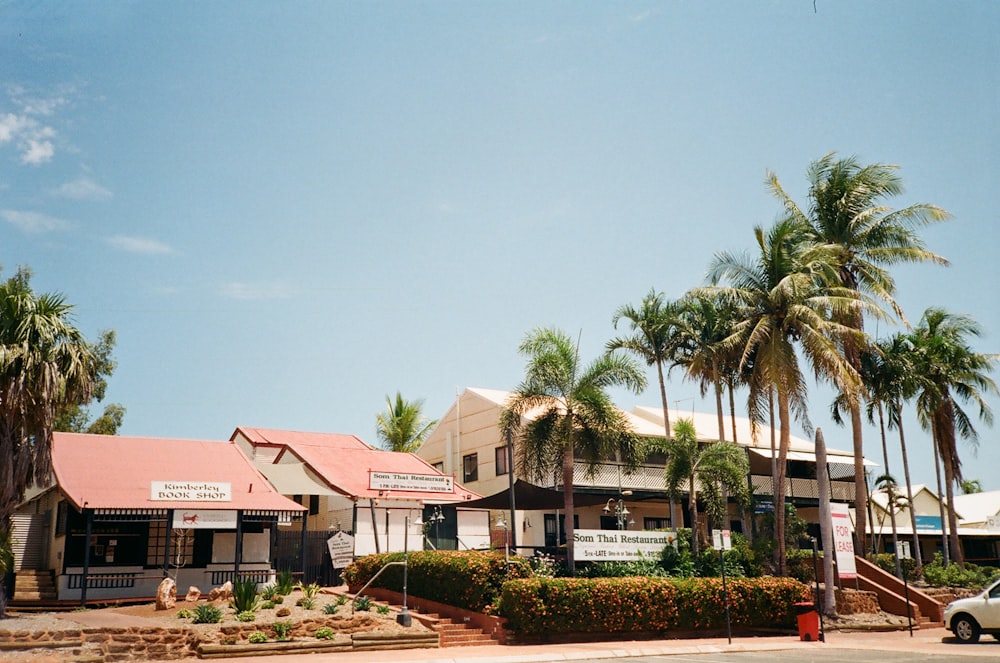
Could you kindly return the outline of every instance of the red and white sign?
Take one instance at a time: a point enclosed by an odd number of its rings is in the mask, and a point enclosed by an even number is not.
[[[847,503],[831,503],[831,517],[833,528],[833,539],[835,551],[835,558],[840,578],[855,578],[857,575],[851,522]]]

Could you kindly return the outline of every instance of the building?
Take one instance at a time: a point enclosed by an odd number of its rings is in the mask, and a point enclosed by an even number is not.
[[[509,488],[512,454],[498,427],[499,413],[511,392],[479,388],[467,388],[447,411],[417,453],[441,472],[452,473],[469,489],[488,496]],[[576,464],[574,479],[575,502],[591,504],[576,510],[574,527],[585,529],[617,529],[621,523],[632,529],[670,529],[690,525],[687,508],[676,506],[672,514],[664,483],[665,457],[652,454],[640,468],[631,472],[614,458],[600,464],[592,475],[582,461]],[[726,438],[746,448],[750,466],[749,480],[760,512],[774,507],[767,499],[773,494],[771,468],[771,430],[765,425],[752,432],[749,420],[737,417],[735,435],[730,417],[726,417]],[[818,492],[814,443],[793,435],[788,456],[787,496],[807,521],[818,522]],[[564,527],[557,527],[560,517],[557,509],[535,511],[518,508],[513,526],[518,549],[551,548],[565,540]],[[834,501],[854,503],[853,453],[828,449],[828,468]],[[637,435],[664,438],[664,422],[661,408],[637,407],[624,414]],[[692,419],[700,440],[707,442],[718,439],[717,415],[682,411],[671,416]],[[561,477],[558,473],[541,483],[544,488],[561,489]],[[730,530],[742,531],[745,525],[731,508]],[[613,507],[626,508],[629,514],[623,523]],[[494,512],[494,523],[501,516]]]
[[[238,577],[251,577],[262,583],[273,579],[275,571],[271,561],[271,536],[281,522],[287,523],[304,508],[278,493],[233,442],[93,435],[56,432],[52,442],[53,485],[32,495],[17,511],[14,518],[14,537],[18,542],[17,575],[39,570],[54,579],[54,597],[62,602],[151,597],[164,576],[174,576],[179,587],[196,586],[206,590]]]

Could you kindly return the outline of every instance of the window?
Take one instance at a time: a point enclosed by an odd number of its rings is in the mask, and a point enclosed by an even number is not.
[[[315,515],[319,514],[320,506],[320,500],[319,495],[309,495],[309,515]]]
[[[444,472],[444,461],[440,461],[433,464],[434,469],[443,474]]]
[[[472,482],[478,480],[478,453],[474,453],[463,456],[463,482]]]
[[[643,520],[643,530],[665,530],[670,529],[670,521],[668,518],[650,517],[645,517]]]
[[[495,448],[495,453],[496,475],[499,476],[508,474],[509,470],[508,463],[508,449],[506,445]]]
[[[546,547],[553,547],[566,544],[565,515],[561,514],[558,517],[558,524],[559,530],[557,543],[556,522],[556,514],[544,514],[544,534]],[[574,513],[574,529],[579,529],[579,516]]]

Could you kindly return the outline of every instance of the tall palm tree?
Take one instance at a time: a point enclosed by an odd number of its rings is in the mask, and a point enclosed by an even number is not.
[[[386,396],[387,410],[376,415],[376,433],[384,448],[395,452],[414,453],[419,449],[427,435],[436,424],[436,420],[429,421],[422,416],[423,400],[408,401],[402,397],[401,393],[397,392],[394,400]]]
[[[674,424],[672,439],[667,441],[664,448],[667,456],[665,480],[668,493],[677,496],[683,486],[687,488],[692,532],[692,554],[697,556],[702,531],[699,525],[697,504],[699,487],[709,516],[713,522],[724,522],[726,514],[726,494],[733,496],[744,509],[749,504],[749,490],[745,480],[749,464],[745,451],[735,443],[722,440],[705,444],[699,444],[693,422],[689,419],[681,419]]]
[[[978,435],[971,418],[962,407],[962,403],[973,403],[979,406],[979,419],[992,426],[993,414],[984,396],[998,393],[997,385],[988,375],[997,364],[998,355],[977,353],[969,345],[970,340],[981,335],[981,328],[973,319],[965,315],[953,314],[939,308],[929,308],[924,313],[918,325],[910,335],[914,346],[915,374],[919,376],[917,399],[918,418],[925,429],[930,430],[944,471],[948,510],[948,527],[952,560],[964,565],[964,555],[958,538],[956,514],[954,508],[954,488],[963,479],[956,439],[958,435],[976,447]]]
[[[93,349],[71,321],[71,308],[59,294],[35,294],[30,285],[30,272],[20,269],[15,276],[0,284],[0,533],[9,532],[11,515],[31,484],[45,485],[49,480],[51,471],[51,436],[57,413],[68,404],[83,404],[89,402],[100,374]],[[3,586],[0,582],[0,612],[4,607]]]
[[[895,282],[885,267],[908,262],[930,262],[947,265],[947,260],[927,250],[916,230],[930,223],[947,219],[949,214],[937,206],[921,203],[897,210],[887,207],[884,201],[903,192],[902,180],[897,175],[898,166],[883,164],[861,165],[854,157],[838,159],[835,153],[829,153],[811,164],[806,174],[810,183],[808,210],[801,209],[783,189],[775,174],[767,174],[770,188],[790,216],[807,225],[816,241],[830,245],[842,285],[849,289],[866,293],[891,305],[896,314],[905,322],[903,312],[894,300]],[[863,462],[864,455],[860,400],[853,394],[847,394],[850,408],[854,452],[857,513],[857,531],[862,551],[867,530],[863,505],[868,502]],[[843,346],[843,353],[856,372],[861,370],[860,354],[863,350],[860,341],[848,336]],[[863,316],[859,308],[842,310],[837,321],[858,330],[863,330]]]
[[[761,406],[767,403],[769,390],[774,389],[780,429],[777,468],[778,481],[774,487],[776,530],[779,534],[775,561],[780,573],[785,573],[785,478],[792,415],[810,429],[806,408],[807,387],[799,356],[799,350],[816,375],[829,378],[840,391],[851,392],[859,389],[860,377],[839,352],[838,342],[858,332],[831,319],[829,314],[862,305],[858,295],[834,284],[837,276],[830,271],[831,259],[829,247],[808,242],[807,227],[793,219],[782,219],[767,231],[757,226],[754,231],[759,253],[755,256],[724,253],[715,256],[708,272],[712,283],[728,282],[723,292],[737,301],[745,315],[733,328],[733,333],[722,343],[739,350],[743,367],[752,362],[752,371],[748,377],[749,394],[748,403],[752,421],[765,421]]]
[[[602,462],[618,456],[629,468],[639,465],[642,446],[633,432],[624,413],[614,405],[605,390],[615,387],[625,387],[639,394],[647,383],[636,361],[617,353],[606,353],[585,366],[579,363],[578,347],[568,335],[556,329],[544,328],[531,331],[519,346],[519,352],[528,359],[524,379],[503,405],[499,422],[505,439],[516,439],[518,472],[530,479],[541,479],[561,468],[568,566],[570,572],[575,569],[573,537],[574,502],[573,494],[575,457],[581,458],[591,472]]]

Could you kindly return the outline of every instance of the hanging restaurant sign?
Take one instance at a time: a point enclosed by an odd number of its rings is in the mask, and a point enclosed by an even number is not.
[[[453,492],[454,477],[436,474],[420,474],[369,471],[369,490],[396,490],[422,492]]]
[[[174,510],[172,528],[177,529],[237,529],[238,512],[233,510]]]
[[[152,501],[201,502],[227,502],[232,501],[232,493],[231,482],[177,481],[150,481]]]

